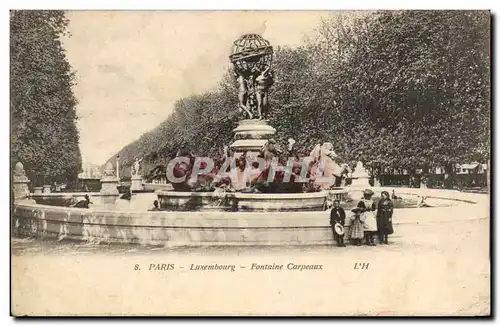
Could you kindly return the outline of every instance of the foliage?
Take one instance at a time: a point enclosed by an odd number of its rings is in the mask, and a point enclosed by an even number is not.
[[[79,146],[79,137],[75,122],[77,118],[75,108],[77,102],[73,94],[74,75],[68,62],[59,37],[65,33],[68,22],[63,11],[12,11],[10,15],[11,36],[10,41],[11,69],[11,88],[10,99],[11,121],[11,163],[22,162],[32,181],[39,182],[54,180],[75,179],[81,168],[81,156]],[[38,176],[40,181],[34,180]]]
[[[430,165],[447,165],[452,163],[476,160],[484,161],[488,158],[489,138],[489,14],[485,12],[447,11],[393,11],[378,13],[367,22],[367,31],[358,41],[358,47],[345,69],[349,71],[356,96],[352,104],[364,109],[362,113],[374,130],[368,147],[374,152],[365,157],[366,164],[414,168]]]

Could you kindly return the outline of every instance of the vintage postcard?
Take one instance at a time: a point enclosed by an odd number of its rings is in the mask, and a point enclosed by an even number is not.
[[[14,10],[10,12],[11,315],[16,316],[491,316],[490,208],[490,73],[491,12],[483,11],[69,11]]]

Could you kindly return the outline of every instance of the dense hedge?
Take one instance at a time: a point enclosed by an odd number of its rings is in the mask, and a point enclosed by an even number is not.
[[[11,165],[21,160],[31,180],[38,185],[58,180],[62,181],[75,179],[81,168],[81,155],[79,147],[79,137],[75,122],[77,118],[75,108],[77,103],[71,88],[74,82],[74,78],[59,37],[66,32],[67,22],[63,11],[11,11],[10,18],[11,91],[10,96],[11,128]]]

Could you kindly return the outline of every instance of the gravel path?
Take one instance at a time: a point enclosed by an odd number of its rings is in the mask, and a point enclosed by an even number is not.
[[[490,309],[489,219],[467,221],[398,225],[390,245],[366,246],[341,248],[326,246],[234,247],[179,248],[147,247],[128,245],[87,245],[79,243],[12,239],[13,292],[14,312],[45,315],[74,314],[98,315],[104,313],[134,315],[177,315],[182,314],[231,315],[294,314],[311,315],[486,315]],[[191,271],[191,264],[235,264],[236,271]],[[289,263],[296,265],[307,264],[322,265],[322,270],[295,271],[286,269]],[[274,264],[284,265],[281,271],[266,271],[252,270],[252,264]],[[160,264],[175,264],[175,269],[171,271],[154,270]],[[369,270],[354,270],[354,263],[369,263]]]

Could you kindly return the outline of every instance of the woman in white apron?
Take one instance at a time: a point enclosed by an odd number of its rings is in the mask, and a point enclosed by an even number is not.
[[[374,237],[377,232],[376,210],[376,206],[372,198],[374,193],[371,189],[366,189],[363,194],[363,198],[359,201],[357,207],[358,207],[364,210],[363,214],[364,218],[364,236],[366,241],[366,245],[375,246]]]

